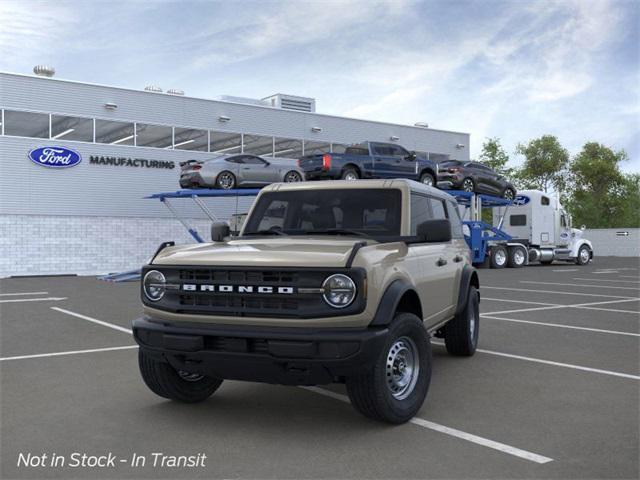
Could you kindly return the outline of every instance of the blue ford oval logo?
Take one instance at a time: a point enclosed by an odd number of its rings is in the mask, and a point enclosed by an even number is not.
[[[42,166],[52,168],[67,168],[75,166],[81,162],[82,158],[80,154],[70,149],[62,147],[56,147],[49,146],[47,147],[42,147],[31,150],[28,155],[29,159],[35,163]]]
[[[529,203],[530,199],[528,196],[522,195],[517,195],[513,202],[513,205],[520,206],[525,205]]]

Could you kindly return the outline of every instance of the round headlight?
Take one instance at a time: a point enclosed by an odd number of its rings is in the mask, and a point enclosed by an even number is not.
[[[147,298],[152,301],[159,301],[164,295],[165,291],[165,287],[166,281],[164,276],[160,271],[152,270],[147,272],[143,280],[143,290]]]
[[[324,291],[323,296],[324,300],[330,305],[335,308],[342,308],[346,307],[352,303],[356,296],[356,285],[350,277],[342,274],[335,274],[328,277],[323,283],[322,287]]]

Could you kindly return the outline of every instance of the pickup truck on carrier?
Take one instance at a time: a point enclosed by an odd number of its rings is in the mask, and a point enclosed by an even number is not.
[[[418,181],[429,186],[436,186],[438,170],[437,163],[407,150],[396,144],[372,142],[364,142],[347,147],[344,154],[328,153],[305,156],[298,160],[299,167],[305,174],[305,180],[322,180],[337,179],[352,180],[370,178],[405,178]]]

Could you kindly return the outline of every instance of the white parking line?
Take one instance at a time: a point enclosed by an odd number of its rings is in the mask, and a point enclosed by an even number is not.
[[[89,353],[112,351],[131,349],[138,348],[138,345],[131,345],[133,346],[110,347],[104,348],[70,351],[58,352],[41,354],[27,355],[0,358],[0,361],[6,361],[38,358],[71,355]]]
[[[627,290],[633,290],[637,291],[640,290],[640,287],[622,287],[615,285],[616,286],[608,285],[588,285],[584,284],[564,283],[547,282],[537,281],[520,281],[520,283],[531,284],[551,285],[566,286],[574,286],[584,288],[582,287],[595,288],[611,288]]]
[[[58,301],[65,300],[68,298],[66,297],[48,297],[46,298],[40,298],[18,299],[10,299],[0,300],[0,303],[15,303],[25,302],[48,301]]]
[[[640,314],[640,312],[629,310],[623,310],[603,308],[595,307],[595,305],[600,305],[636,301],[640,300],[640,298],[632,298],[630,299],[624,299],[605,301],[593,302],[577,304],[571,304],[567,305],[563,304],[546,304],[549,306],[539,307],[518,309],[489,312],[484,312],[483,315],[488,315],[510,313],[515,313],[537,311],[544,310],[568,308],[572,308],[596,310],[634,314]]]
[[[551,323],[507,318],[503,318],[481,314],[481,318],[510,322],[529,324],[544,326],[572,329],[600,333],[613,334],[627,336],[640,337],[640,333],[626,332],[602,329],[566,325]]]
[[[513,291],[517,291],[531,293],[544,293],[548,294],[569,295],[579,296],[598,297],[614,298],[625,299],[629,299],[636,300],[637,297],[622,296],[616,295],[609,295],[590,293],[571,292],[567,292],[551,290],[528,289],[520,288],[504,287],[486,286],[482,286],[481,290],[491,289]]]
[[[559,304],[550,303],[538,302],[537,302],[522,300],[513,300],[501,298],[494,298],[482,297],[482,302],[487,301],[491,301],[511,303],[517,303],[537,305],[550,306],[555,306]]]
[[[408,421],[415,425],[442,433],[473,443],[533,462],[540,464],[544,464],[553,461],[553,459],[524,450],[505,444],[436,423],[415,417]],[[306,390],[338,400],[346,403],[350,403],[349,398],[345,395],[340,394],[317,387],[300,387]]]
[[[574,280],[592,281],[601,282],[626,283],[636,283],[640,284],[640,281],[623,280],[601,279],[602,278],[595,279],[576,277],[571,278]]]
[[[553,272],[571,272],[578,271],[581,269],[554,269]]]
[[[633,276],[621,275],[618,277],[623,278],[632,278],[636,279],[639,278],[637,275]]]
[[[475,351],[482,353],[521,360],[530,362],[543,364],[583,371],[608,375],[611,376],[626,378],[636,380],[640,380],[640,376],[630,374],[587,367],[559,362],[550,361],[548,360],[529,357],[482,349],[478,349]],[[443,346],[444,344],[436,342],[431,342]]]
[[[56,307],[51,307],[51,309],[56,311],[70,315],[90,322],[130,334],[132,334],[132,330],[113,324],[90,317],[77,313],[64,309]]]
[[[34,295],[47,295],[50,293],[48,292],[21,292],[17,293],[0,293],[0,296],[15,296]]]

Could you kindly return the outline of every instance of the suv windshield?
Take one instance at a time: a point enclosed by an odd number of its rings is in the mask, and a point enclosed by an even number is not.
[[[346,235],[378,237],[400,236],[401,200],[401,191],[396,189],[311,189],[266,193],[261,195],[244,229],[243,235],[269,234],[280,235],[306,235],[313,234]]]

